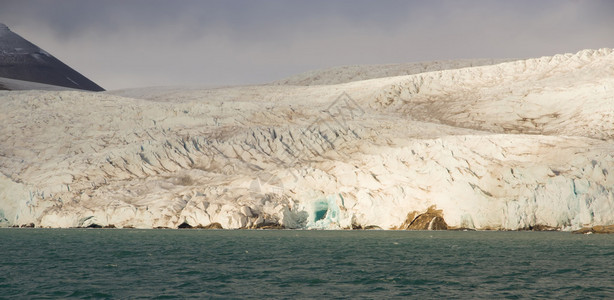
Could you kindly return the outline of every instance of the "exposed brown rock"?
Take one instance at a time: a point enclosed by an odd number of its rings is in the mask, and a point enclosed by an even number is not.
[[[414,211],[408,213],[405,221],[401,224],[399,228],[393,228],[395,229],[404,230],[408,230],[409,228],[409,227],[416,218],[416,217],[418,214],[418,212]]]
[[[595,233],[614,233],[614,225],[610,225],[604,226],[599,225],[597,226],[593,226],[593,231],[594,229]]]
[[[546,225],[541,224],[538,224],[530,226],[527,228],[520,229],[520,230],[537,231],[557,231],[558,229],[558,228]]]
[[[572,233],[581,234],[597,233],[598,234],[607,234],[614,233],[614,225],[596,225],[598,226],[589,227],[585,227],[578,230],[572,232]]]
[[[223,229],[222,225],[219,223],[215,222],[213,223],[212,223],[202,227],[202,229]]]
[[[443,210],[437,210],[434,205],[428,208],[427,212],[420,214],[415,211],[408,213],[406,220],[404,222],[398,229],[403,230],[447,230],[448,226],[443,217]]]
[[[21,228],[35,228],[35,224],[33,223],[28,223],[30,224],[25,224],[21,225]]]
[[[375,225],[365,225],[365,226],[358,224],[352,224],[351,230],[379,230],[383,229],[379,226]],[[397,230],[397,228],[395,226],[394,228],[390,228],[393,230]],[[349,229],[351,228],[347,228],[345,229]]]
[[[111,228],[116,228],[116,226],[112,224],[109,224],[105,226],[102,228],[113,229]]]
[[[583,228],[573,231],[572,232],[572,233],[577,234],[590,234],[594,233],[592,227],[583,227]]]
[[[251,228],[255,229],[284,229],[286,228],[282,225],[277,223],[269,222],[264,222],[266,223],[256,224]]]
[[[197,224],[199,225],[193,227],[193,228],[198,229],[223,229],[223,228],[220,223],[215,222],[205,226],[201,224]]]

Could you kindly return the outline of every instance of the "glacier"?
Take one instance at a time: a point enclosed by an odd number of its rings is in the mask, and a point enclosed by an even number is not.
[[[524,60],[505,61],[447,62],[448,65],[367,66],[312,72],[267,85],[206,88],[147,88],[101,92],[71,91],[0,91],[0,226],[72,227],[107,226],[130,228],[175,228],[184,223],[194,227],[255,228],[340,229],[363,228],[402,229],[416,227],[421,216],[426,220],[421,230],[444,226],[449,229],[508,230],[539,228],[574,230],[589,226],[614,224],[614,52],[605,48]]]

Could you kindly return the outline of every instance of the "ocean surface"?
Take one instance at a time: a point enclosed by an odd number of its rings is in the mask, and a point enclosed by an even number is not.
[[[240,298],[367,298],[371,299],[404,298],[553,298],[559,299],[614,298],[614,235],[577,235],[559,232],[345,231],[235,230],[147,230],[125,229],[0,229],[0,299],[107,298],[111,299]]]

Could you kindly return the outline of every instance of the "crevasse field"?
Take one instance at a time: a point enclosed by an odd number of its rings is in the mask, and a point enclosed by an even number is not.
[[[587,226],[614,224],[614,53],[610,48],[517,61],[458,61],[400,65],[343,67],[299,75],[267,85],[201,89],[189,88],[157,88],[124,90],[99,93],[74,91],[0,91],[0,226],[72,227],[105,226],[145,228],[220,225],[224,228],[407,228],[422,222],[421,229],[459,228],[511,230],[533,228],[572,230]]]

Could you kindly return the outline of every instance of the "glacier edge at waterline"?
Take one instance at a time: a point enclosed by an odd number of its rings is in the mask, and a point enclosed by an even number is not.
[[[163,227],[176,228],[182,224],[203,227],[218,223],[222,228],[310,228],[314,229],[397,228],[430,211],[438,211],[448,228],[515,230],[542,226],[566,231],[588,226],[614,224],[614,92],[614,55],[609,48],[532,59],[390,77],[378,77],[378,68],[374,65],[371,79],[324,85],[326,76],[313,73],[318,85],[270,85],[199,89],[138,89],[98,93],[73,91],[0,91],[0,137],[0,224],[4,226],[71,227],[104,226],[150,228]]]

